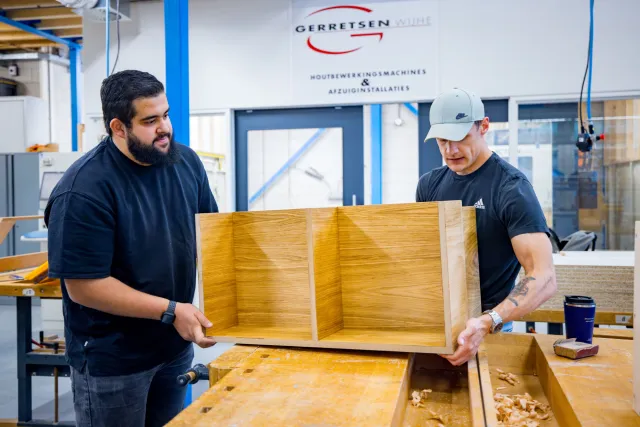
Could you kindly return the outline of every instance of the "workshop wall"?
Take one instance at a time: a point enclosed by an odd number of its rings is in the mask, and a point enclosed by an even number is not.
[[[431,92],[422,94],[419,99],[406,98],[401,91],[393,102],[432,100],[440,91],[452,86],[465,86],[486,98],[506,98],[512,96],[538,96],[542,99],[563,96],[573,97],[579,91],[585,64],[588,35],[588,2],[581,0],[522,2],[499,0],[480,2],[469,0],[431,1],[433,23],[438,28],[432,63],[427,64],[436,80]],[[190,104],[193,113],[224,109],[267,108],[313,105],[314,99],[297,104],[292,82],[292,30],[290,24],[292,5],[303,0],[191,0],[190,5]],[[593,94],[619,92],[622,97],[628,91],[640,90],[640,76],[635,72],[640,66],[640,57],[625,54],[634,50],[634,41],[640,39],[640,29],[633,20],[640,14],[640,2],[633,0],[618,0],[614,2],[596,2],[593,77]],[[383,107],[383,203],[413,201],[418,175],[418,127],[415,115],[391,102]],[[116,69],[136,68],[151,72],[163,81],[165,76],[164,37],[164,18],[162,2],[143,2],[131,4],[132,22],[121,22],[121,51]],[[83,62],[85,73],[85,141],[96,141],[98,133],[103,133],[100,122],[86,119],[87,115],[100,115],[99,86],[105,76],[104,25],[86,20],[84,24]],[[532,157],[534,187],[546,210],[550,210],[551,184],[550,151],[522,152],[521,157]],[[365,203],[371,202],[369,109],[365,106]],[[266,151],[260,154],[266,170],[282,164],[279,154]],[[408,55],[433,46],[432,41],[417,40],[406,46]],[[115,24],[112,24],[111,61],[117,54]],[[332,159],[318,157],[313,164],[327,165]],[[399,110],[403,121],[401,125],[394,124]],[[314,0],[314,5],[324,3]]]
[[[9,76],[8,68],[0,67],[0,77],[11,79],[18,82],[17,91],[17,96],[31,96],[49,100],[49,138],[47,142],[58,143],[60,151],[64,152],[71,151],[71,133],[70,76],[68,66],[59,63],[45,60],[16,61],[19,71],[19,76]]]
[[[472,0],[434,1],[436,13],[432,20],[438,25],[438,39],[432,62],[428,66],[437,80],[433,93],[423,93],[420,100],[433,98],[443,89],[457,85],[472,89],[482,97],[502,97],[528,95],[575,94],[579,89],[585,64],[588,36],[588,2],[581,0],[518,2],[503,0],[480,2]],[[190,100],[193,111],[216,108],[277,107],[295,105],[292,88],[290,11],[292,0],[191,0],[190,5]],[[640,34],[634,18],[640,14],[640,2],[633,0],[618,0],[610,2],[597,2],[595,9],[595,33],[593,75],[593,93],[640,89],[640,78],[635,71],[640,67],[640,56],[622,54],[633,51]],[[136,68],[150,71],[163,80],[165,75],[163,2],[132,3],[132,22],[121,22],[121,51],[117,69]],[[84,24],[85,47],[83,52],[86,80],[87,113],[98,113],[100,109],[98,87],[105,75],[104,25],[86,20]],[[417,52],[429,41],[417,41],[407,47],[407,55]],[[113,24],[111,59],[116,59],[115,24]],[[410,98],[396,101],[416,101]]]
[[[42,85],[41,97],[44,99],[49,99],[49,103],[51,120],[50,127],[51,142],[59,144],[61,152],[71,151],[71,108],[70,75],[69,68],[61,64],[48,61],[41,61],[41,79]]]
[[[19,76],[12,76],[9,74],[8,67],[0,67],[0,77],[10,79],[17,82],[17,96],[31,96],[40,97],[41,93],[40,70],[40,66],[38,61],[17,61],[16,63],[19,69]]]

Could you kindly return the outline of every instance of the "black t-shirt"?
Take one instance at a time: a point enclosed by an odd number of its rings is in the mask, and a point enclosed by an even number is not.
[[[423,175],[419,181],[416,194],[416,202],[457,200],[461,200],[463,206],[476,206],[476,213],[481,298],[484,311],[493,308],[505,299],[513,287],[521,266],[515,254],[510,239],[520,234],[540,232],[548,233],[548,229],[542,209],[531,185],[523,173],[493,153],[491,157],[476,171],[468,175],[458,175],[445,166],[433,170]]]
[[[210,188],[204,167],[195,152],[182,144],[177,144],[181,159],[171,166],[141,166],[131,161],[118,149],[109,137],[71,166],[54,189],[45,211],[45,222],[48,228],[49,276],[61,279],[63,298],[67,363],[80,371],[86,363],[91,374],[97,376],[124,375],[149,369],[173,358],[190,344],[179,336],[173,325],[167,325],[155,320],[115,316],[77,304],[70,299],[64,283],[65,278],[83,279],[113,277],[137,290],[180,302],[191,303],[194,295],[197,269],[195,219],[197,213],[219,212]]]

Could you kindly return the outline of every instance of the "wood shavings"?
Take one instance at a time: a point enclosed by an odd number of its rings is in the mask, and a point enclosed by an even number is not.
[[[548,420],[551,415],[551,411],[550,406],[533,399],[529,393],[512,395],[495,393],[494,398],[498,421],[498,425],[502,426],[533,427],[540,427],[540,421]]]
[[[449,421],[449,419],[447,415],[442,415],[432,411],[433,410],[429,410],[429,413],[430,417],[426,419],[429,420],[433,420],[438,421],[438,426],[440,426],[445,427],[445,426]]]
[[[431,389],[425,389],[421,391],[413,391],[411,397],[412,395],[412,405],[418,407],[424,407],[423,402],[423,401],[427,399],[429,393],[433,392],[432,391]]]
[[[513,386],[517,383],[519,383],[518,378],[515,374],[511,373],[506,373],[500,369],[496,369],[496,372],[498,372],[498,378],[508,383]]]
[[[503,390],[507,388],[508,387],[500,386],[502,387],[497,387],[496,390],[497,391]]]

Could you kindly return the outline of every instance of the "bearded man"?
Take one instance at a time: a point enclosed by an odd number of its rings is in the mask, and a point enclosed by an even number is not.
[[[142,71],[128,70],[111,75],[102,82],[101,97],[104,122],[108,136],[70,167],[53,191],[45,211],[45,223],[48,229],[49,276],[61,279],[67,360],[70,366],[76,422],[80,426],[163,426],[182,410],[186,389],[177,385],[176,377],[190,367],[193,359],[193,342],[204,348],[215,343],[202,332],[211,322],[192,304],[196,282],[196,247],[195,214],[219,212],[202,163],[193,150],[174,141],[168,102],[163,85],[153,76]]]

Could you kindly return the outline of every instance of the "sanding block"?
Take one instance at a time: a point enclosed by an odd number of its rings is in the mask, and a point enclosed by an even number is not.
[[[567,339],[562,338],[555,341],[553,345],[555,354],[564,357],[571,359],[579,359],[587,357],[594,356],[598,353],[599,347],[597,344],[590,344],[581,342],[577,342],[575,338]]]

